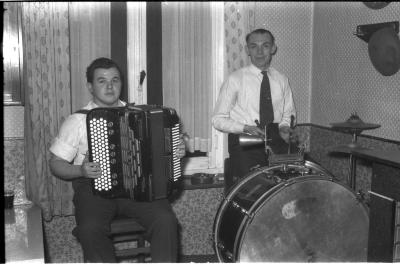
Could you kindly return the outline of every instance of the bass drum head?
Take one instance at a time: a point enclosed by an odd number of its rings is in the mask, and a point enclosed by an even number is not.
[[[243,262],[359,262],[366,261],[367,257],[368,225],[368,214],[365,206],[358,201],[354,193],[348,188],[331,180],[313,176],[315,177],[299,177],[280,184],[282,187],[269,196],[255,211],[253,217],[249,221],[244,231],[238,253],[238,261]]]

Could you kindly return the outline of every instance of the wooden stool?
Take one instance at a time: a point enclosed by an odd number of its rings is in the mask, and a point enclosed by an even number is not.
[[[112,238],[114,243],[129,242],[136,242],[138,246],[119,250],[115,248],[115,254],[117,259],[132,258],[137,258],[140,263],[145,262],[145,257],[150,255],[150,246],[146,246],[144,237],[146,232],[145,228],[138,223],[135,219],[126,217],[118,217],[112,221],[111,226],[111,230]]]

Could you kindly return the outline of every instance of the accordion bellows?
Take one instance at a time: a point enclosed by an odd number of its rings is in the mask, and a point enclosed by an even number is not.
[[[102,177],[93,180],[93,192],[107,198],[130,198],[137,201],[151,201],[168,197],[172,192],[176,182],[182,177],[180,159],[176,154],[180,138],[180,127],[179,118],[174,109],[155,105],[139,105],[129,104],[125,107],[105,108],[98,108],[88,111],[86,119],[90,161],[99,163],[102,170]]]

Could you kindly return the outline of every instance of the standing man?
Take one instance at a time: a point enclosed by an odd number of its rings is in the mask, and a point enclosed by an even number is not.
[[[151,252],[152,262],[177,262],[178,246],[177,219],[167,199],[156,200],[152,202],[137,202],[125,198],[107,199],[98,195],[94,195],[92,191],[91,180],[101,176],[100,164],[88,161],[87,156],[88,148],[86,122],[86,115],[76,113],[69,116],[62,125],[50,148],[52,155],[50,162],[50,169],[54,175],[66,180],[72,180],[74,192],[73,200],[75,208],[76,230],[78,238],[82,246],[85,262],[96,262],[107,263],[116,262],[113,243],[110,237],[110,222],[118,215],[122,215],[136,218],[147,230],[151,244]],[[88,89],[93,96],[93,100],[83,108],[88,110],[100,107],[118,107],[127,104],[119,99],[122,85],[122,74],[117,64],[108,58],[98,58],[89,65],[86,73]],[[178,156],[183,157],[185,150],[183,142],[180,143]]]
[[[265,137],[264,129],[267,125],[268,144],[274,153],[279,154],[286,153],[288,149],[289,136],[292,131],[290,127],[291,116],[295,117],[296,113],[288,78],[270,66],[273,57],[276,53],[277,48],[273,34],[265,29],[257,29],[246,35],[246,52],[250,56],[251,64],[230,74],[221,87],[218,99],[214,109],[212,124],[217,130],[228,133],[228,149],[230,157],[229,176],[225,176],[226,188],[234,184],[234,180],[242,177],[248,173],[253,166],[267,166],[267,159],[264,146],[242,147],[239,143],[239,135],[244,134]]]

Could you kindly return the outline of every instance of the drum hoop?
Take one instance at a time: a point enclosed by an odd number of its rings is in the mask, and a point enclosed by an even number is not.
[[[299,168],[303,167],[316,169],[331,177],[331,174],[318,165],[305,159],[304,163],[298,164],[282,164],[276,165],[269,167],[268,166],[257,168],[250,172],[239,181],[228,193],[223,199],[217,211],[213,226],[214,247],[217,254],[219,260],[222,260],[219,249],[218,244],[219,224],[224,210],[228,204],[232,201],[232,198],[236,193],[245,183],[249,181],[254,177],[261,173],[266,172],[278,168],[282,168],[284,165],[292,167],[294,166]],[[252,220],[254,215],[257,212],[254,212],[251,217],[245,214],[241,222],[237,232],[233,246],[237,246],[237,243],[241,238],[248,226],[248,222]],[[285,181],[276,185],[272,187],[261,196],[255,202],[249,210],[251,213],[257,205],[257,208],[264,197],[269,195],[277,190],[282,189],[282,185],[289,182]],[[241,248],[234,247],[232,255],[235,259],[237,254],[238,253],[234,253]]]
[[[281,168],[285,165],[291,167],[295,167],[299,168],[303,167],[307,168],[311,168],[318,171],[316,174],[296,177],[278,183],[263,194],[255,201],[248,211],[251,215],[244,214],[243,220],[241,222],[236,234],[232,252],[233,257],[237,263],[239,258],[238,256],[241,248],[243,235],[245,235],[250,224],[254,217],[264,204],[269,201],[274,197],[273,194],[278,194],[279,191],[293,184],[312,179],[319,179],[333,182],[340,185],[355,195],[354,191],[345,185],[343,185],[340,181],[336,180],[334,176],[324,168],[313,162],[305,160],[304,163],[299,164],[295,163],[291,164],[280,164],[269,167],[267,166],[258,168],[250,172],[237,183],[228,193],[223,199],[218,209],[213,226],[214,248],[219,260],[222,261],[220,250],[218,246],[219,225],[226,206],[231,202],[233,197],[240,188],[254,177],[264,172],[268,172],[277,168]],[[368,210],[365,204],[360,201],[359,202],[364,210],[365,215],[368,219]]]
[[[305,160],[304,163],[300,164],[282,164],[276,165],[269,167],[268,166],[257,168],[250,172],[239,181],[229,192],[224,198],[224,200],[230,201],[232,196],[236,193],[237,190],[241,188],[243,184],[249,181],[255,176],[261,173],[270,171],[271,170],[278,168],[282,168],[284,165],[293,167],[294,166],[301,168],[302,167],[310,167],[318,170],[326,175],[332,177],[330,178],[334,178],[331,174],[320,166],[310,161]]]

